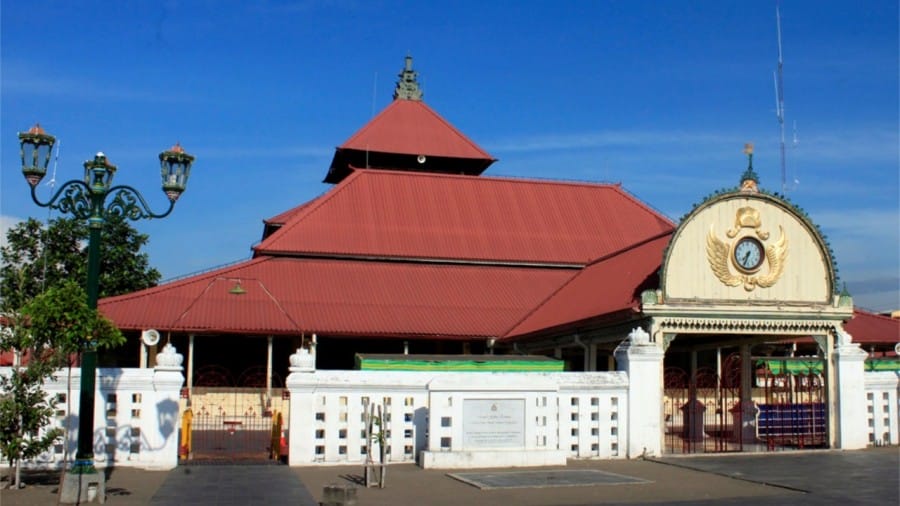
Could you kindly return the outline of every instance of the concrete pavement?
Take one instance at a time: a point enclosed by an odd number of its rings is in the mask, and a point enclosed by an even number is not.
[[[571,461],[565,469],[590,469],[639,479],[634,483],[566,487],[520,488],[483,490],[449,477],[446,471],[424,470],[410,464],[389,465],[385,489],[359,487],[357,493],[359,506],[426,504],[438,506],[463,504],[470,506],[503,504],[514,505],[673,504],[743,505],[760,504],[900,504],[900,451],[896,446],[858,451],[820,451],[753,454],[725,454],[690,457],[669,457],[652,460],[617,460]],[[107,470],[107,504],[112,506],[154,504],[236,505],[241,504],[318,504],[326,484],[354,484],[361,479],[362,466],[291,467],[272,465],[210,465],[206,466],[181,466],[169,472],[144,471],[126,468]],[[23,490],[0,490],[0,505],[5,506],[23,505],[40,506],[57,504],[58,473],[29,474],[33,484]]]

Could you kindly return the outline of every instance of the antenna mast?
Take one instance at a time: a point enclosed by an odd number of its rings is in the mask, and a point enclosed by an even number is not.
[[[778,49],[778,57],[777,70],[774,74],[776,101],[776,115],[779,121],[780,133],[780,150],[781,184],[782,193],[785,194],[787,190],[786,183],[786,170],[784,110],[783,77],[783,66],[782,47],[780,17],[780,12],[778,3],[776,3],[776,18]]]

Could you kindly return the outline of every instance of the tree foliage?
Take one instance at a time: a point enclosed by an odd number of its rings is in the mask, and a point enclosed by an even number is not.
[[[43,291],[65,280],[76,280],[84,286],[87,276],[87,257],[89,230],[86,221],[69,218],[52,219],[45,228],[40,221],[30,218],[7,231],[7,243],[0,251],[0,293],[3,299],[3,307],[8,311],[17,310]],[[155,286],[161,278],[159,271],[149,265],[148,255],[139,250],[148,243],[148,236],[137,231],[124,218],[112,216],[103,225],[100,255],[99,297],[105,297],[117,295]]]
[[[116,327],[96,310],[88,307],[84,290],[71,279],[60,283],[34,298],[18,312],[8,315],[6,325],[0,336],[0,352],[14,352],[22,355],[22,365],[10,369],[0,376],[0,451],[18,471],[19,462],[36,457],[45,452],[61,437],[62,433],[58,428],[42,431],[50,422],[54,413],[54,403],[43,389],[44,382],[52,377],[73,353],[88,345],[100,348],[115,346],[124,342],[124,337]]]

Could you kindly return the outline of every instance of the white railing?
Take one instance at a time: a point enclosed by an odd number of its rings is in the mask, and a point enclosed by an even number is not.
[[[866,411],[869,444],[877,446],[900,444],[900,394],[900,375],[896,371],[865,372]]]

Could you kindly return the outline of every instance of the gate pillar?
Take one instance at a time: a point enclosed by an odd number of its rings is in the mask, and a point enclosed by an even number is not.
[[[838,339],[834,351],[837,387],[837,414],[838,422],[837,447],[843,449],[857,449],[866,448],[868,441],[867,412],[864,373],[864,363],[868,355],[857,343],[853,343],[850,335],[840,330],[837,335]]]
[[[663,364],[664,351],[659,343],[650,342],[649,334],[641,328],[636,328],[631,332],[626,340],[616,348],[614,353],[620,370],[628,373],[628,424],[626,457],[633,458],[643,455],[661,455],[663,427]]]
[[[314,395],[317,382],[315,374],[315,347],[311,350],[305,349],[298,349],[296,353],[289,357],[290,362],[289,373],[286,380],[286,386],[290,395],[288,443],[288,463],[293,466],[306,464],[314,462],[316,457],[314,440],[309,436],[313,431],[315,414]]]
[[[177,352],[172,344],[166,344],[161,353],[157,355],[153,378],[153,385],[155,397],[154,416],[149,421],[149,427],[145,427],[141,434],[146,437],[148,446],[154,449],[152,463],[148,463],[148,467],[155,469],[167,470],[175,468],[178,463],[179,430],[182,422],[179,417],[179,394],[184,381],[182,370],[183,356]]]

